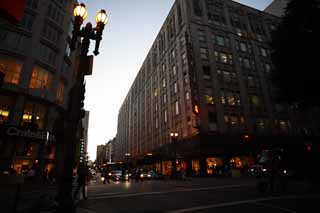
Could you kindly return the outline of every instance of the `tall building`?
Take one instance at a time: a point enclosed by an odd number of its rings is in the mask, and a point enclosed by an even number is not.
[[[155,168],[165,174],[171,173],[173,152],[179,160],[176,168],[184,168],[197,174],[213,174],[212,168],[226,163],[230,163],[237,167],[245,166],[253,162],[259,144],[275,142],[277,138],[298,134],[299,128],[295,119],[289,115],[287,106],[281,105],[275,102],[270,73],[273,67],[270,57],[270,33],[280,21],[274,16],[230,0],[176,0],[157,36],[119,111],[116,148],[116,160],[125,160],[125,153],[130,153],[132,159],[144,159],[154,163]],[[177,132],[179,136],[177,143],[172,143],[169,132]]]
[[[115,151],[114,150],[116,138],[115,138],[111,140],[106,143],[106,150],[107,162],[112,163],[110,162],[114,162],[114,155]]]
[[[69,44],[73,27],[73,19],[72,8],[76,0],[29,0],[20,2],[24,2],[23,16],[20,22],[11,23],[7,18],[0,17],[0,71],[4,73],[3,84],[0,90],[0,127],[1,131],[0,156],[1,160],[0,165],[13,168],[19,173],[32,167],[39,168],[40,164],[49,170],[57,163],[57,159],[63,159],[62,145],[56,144],[56,137],[53,133],[54,123],[59,114],[63,113],[67,107],[68,92],[76,77],[76,53],[70,53]],[[17,1],[5,1],[15,9]]]
[[[289,1],[290,0],[273,0],[273,2],[264,9],[264,12],[280,17],[281,17],[285,14],[285,10],[287,5]]]
[[[99,167],[100,166],[105,163],[107,162],[106,149],[106,145],[98,145],[97,148],[96,159],[96,163]]]

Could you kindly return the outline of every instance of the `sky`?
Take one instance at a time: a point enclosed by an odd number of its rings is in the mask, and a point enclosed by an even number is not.
[[[117,132],[117,124],[118,112],[139,70],[149,50],[173,4],[175,0],[78,0],[86,5],[88,12],[88,16],[84,23],[90,22],[95,26],[95,17],[97,12],[101,9],[105,9],[109,17],[109,21],[103,32],[103,38],[100,45],[99,55],[94,57],[93,75],[86,77],[85,109],[90,111],[88,141],[88,154],[90,160],[95,160],[96,156],[96,149],[97,145],[105,144],[111,139],[115,137]],[[273,0],[238,0],[236,1],[261,10],[265,8]],[[94,41],[91,41],[91,55],[94,45]]]

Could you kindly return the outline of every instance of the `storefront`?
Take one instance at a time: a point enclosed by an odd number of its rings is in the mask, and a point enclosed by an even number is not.
[[[14,146],[8,146],[9,151],[11,155],[7,157],[7,161],[11,161],[11,168],[15,170],[15,172],[20,173],[25,173],[32,168],[38,170],[49,170],[53,168],[55,163],[56,153],[55,136],[47,131],[41,130],[32,130],[23,128],[19,128],[14,126],[2,126],[1,130],[5,140],[4,144],[10,144]]]

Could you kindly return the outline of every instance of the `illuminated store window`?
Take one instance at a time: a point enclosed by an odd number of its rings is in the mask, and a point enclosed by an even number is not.
[[[37,88],[41,89],[45,89],[49,90],[51,84],[52,74],[48,71],[38,66],[36,66],[33,68],[31,80],[29,86],[29,88],[33,89]]]
[[[0,124],[3,124],[8,122],[10,113],[10,109],[12,106],[14,102],[14,99],[12,97],[6,96],[0,96]]]
[[[31,102],[27,102],[25,105],[23,114],[22,119],[23,123],[26,124],[32,123],[36,124],[39,129],[42,129],[44,126],[46,111],[47,111],[45,106],[41,105]]]
[[[17,61],[19,60],[4,57],[0,57],[0,70],[5,73],[4,82],[14,84],[18,84],[19,82],[22,65],[22,62]]]

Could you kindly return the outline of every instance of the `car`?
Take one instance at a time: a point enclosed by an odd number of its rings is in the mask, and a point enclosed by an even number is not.
[[[149,174],[151,179],[159,180],[164,178],[162,174],[154,171],[152,170],[148,172],[148,176]]]

